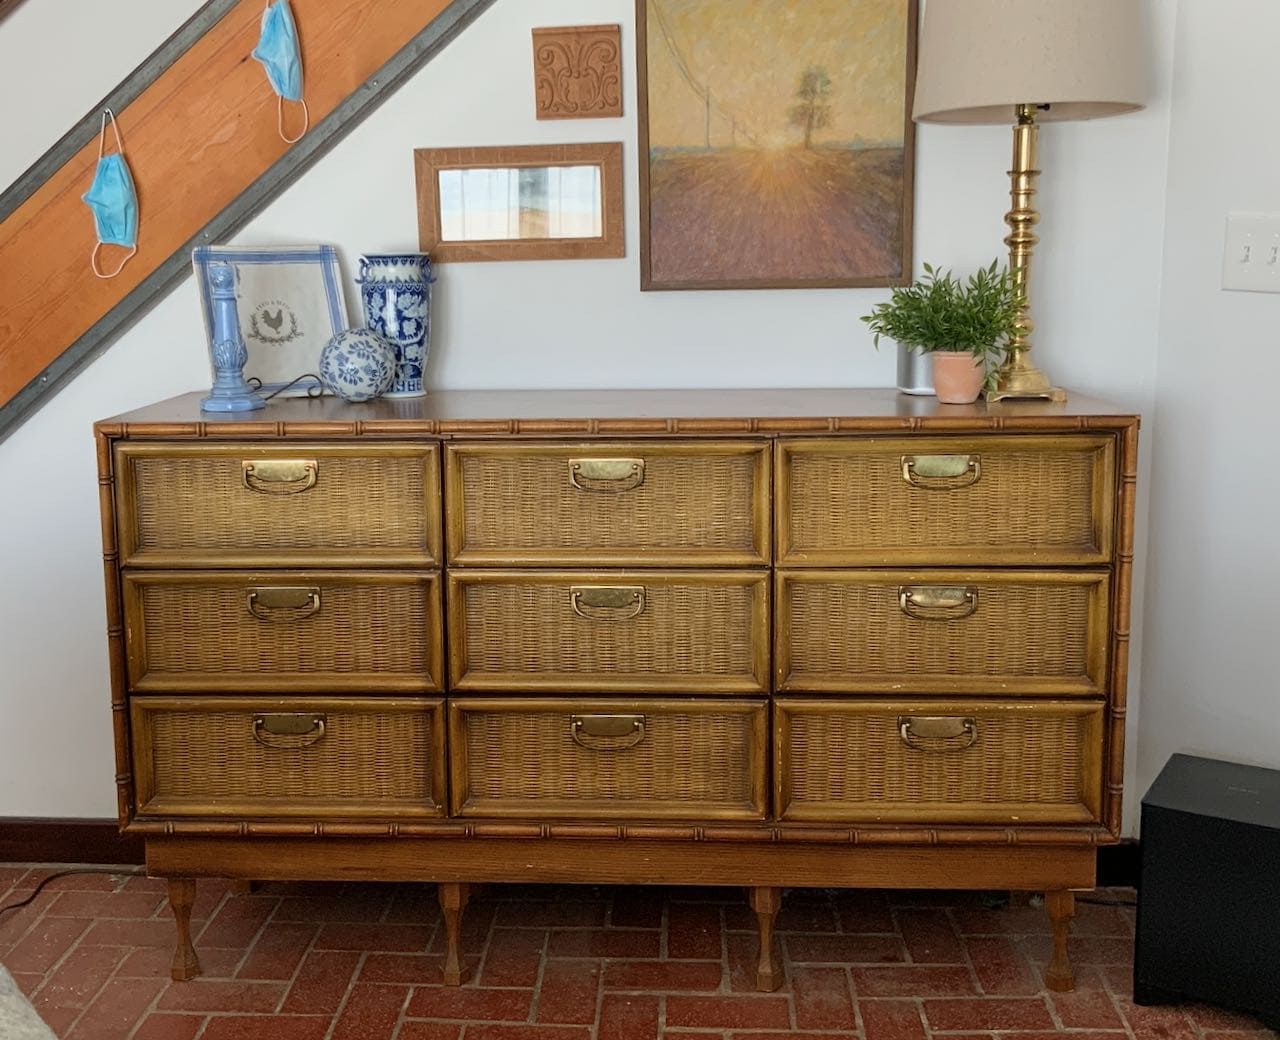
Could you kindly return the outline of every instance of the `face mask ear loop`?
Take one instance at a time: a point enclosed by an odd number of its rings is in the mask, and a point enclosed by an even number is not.
[[[302,129],[296,137],[287,137],[283,129],[283,97],[277,94],[278,108],[278,132],[283,141],[290,144],[295,143],[303,137],[309,128],[309,113],[305,99],[299,99],[304,115],[304,121]]]
[[[91,266],[94,274],[101,279],[109,279],[114,277],[120,273],[125,265],[137,252],[137,246],[131,247],[130,251],[124,257],[115,271],[105,273],[98,268],[98,253],[103,243],[98,242],[95,246],[91,255]]]

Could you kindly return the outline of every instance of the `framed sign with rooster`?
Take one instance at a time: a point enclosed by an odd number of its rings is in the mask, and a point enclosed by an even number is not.
[[[233,246],[201,246],[193,250],[193,264],[199,288],[206,335],[212,347],[212,310],[208,271],[210,262],[229,263],[236,272],[237,308],[240,330],[249,356],[243,374],[266,395],[298,396],[318,392],[319,381],[316,375],[320,352],[331,337],[349,327],[335,247],[328,245],[276,247],[245,247]]]

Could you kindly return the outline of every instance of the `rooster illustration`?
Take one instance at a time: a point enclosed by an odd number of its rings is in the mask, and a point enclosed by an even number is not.
[[[283,308],[278,308],[273,317],[271,312],[265,308],[262,309],[262,319],[265,325],[277,333],[281,331],[283,323]]]

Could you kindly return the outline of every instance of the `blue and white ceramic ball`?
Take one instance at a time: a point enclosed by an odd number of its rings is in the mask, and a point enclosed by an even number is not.
[[[344,330],[335,335],[322,350],[319,363],[319,374],[322,382],[327,389],[348,401],[361,402],[380,396],[392,386],[396,372],[396,352],[393,343],[376,333],[364,328]]]

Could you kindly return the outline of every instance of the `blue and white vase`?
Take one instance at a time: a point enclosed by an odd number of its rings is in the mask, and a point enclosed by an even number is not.
[[[366,401],[386,393],[393,383],[397,367],[395,347],[383,337],[367,328],[343,330],[330,339],[322,351],[319,360],[319,375],[322,383],[329,390],[347,401],[356,402]]]
[[[430,304],[432,277],[429,256],[424,253],[368,254],[359,257],[360,272],[357,280],[367,327],[395,344],[397,359],[396,377],[386,397],[416,397],[425,395],[423,378],[430,345]]]

